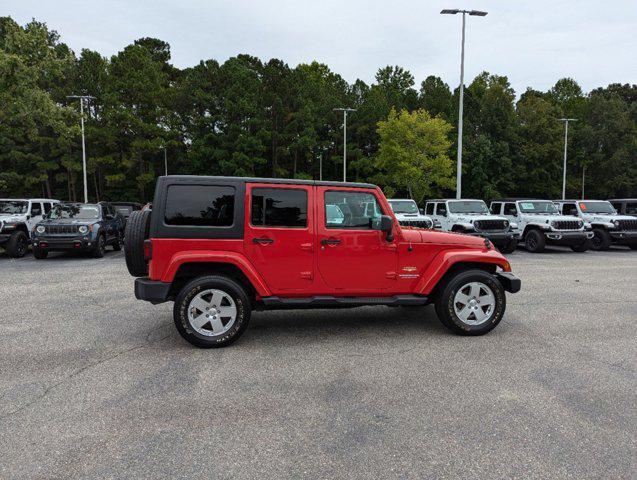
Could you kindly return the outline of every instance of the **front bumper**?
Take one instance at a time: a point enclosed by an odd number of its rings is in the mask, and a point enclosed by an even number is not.
[[[135,279],[135,297],[140,300],[144,300],[156,304],[168,301],[168,297],[171,283],[151,280],[148,278],[144,277]]]
[[[514,233],[510,231],[506,232],[477,232],[468,232],[469,235],[476,236],[489,239],[493,244],[499,247],[503,246],[509,243],[514,237]]]
[[[11,234],[9,233],[0,233],[0,245],[4,244],[8,242],[11,236]]]
[[[91,250],[95,248],[95,243],[90,237],[78,236],[63,237],[49,236],[37,236],[32,240],[32,245],[46,251],[64,251],[68,250],[87,251]]]
[[[517,293],[521,288],[521,280],[513,274],[509,272],[496,272],[496,277],[502,285],[505,291],[512,293]]]
[[[623,245],[633,245],[637,244],[637,231],[609,231],[612,241],[618,244]]]
[[[593,233],[585,231],[542,231],[545,235],[548,244],[555,245],[563,245],[568,246],[575,245],[579,245],[586,241],[593,238]]]

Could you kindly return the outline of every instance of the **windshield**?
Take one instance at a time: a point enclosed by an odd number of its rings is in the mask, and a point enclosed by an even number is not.
[[[558,212],[556,206],[552,202],[548,201],[526,201],[522,202],[519,202],[519,208],[522,213],[545,214],[557,214]]]
[[[419,211],[416,202],[411,200],[407,200],[401,201],[391,200],[389,202],[392,209],[395,213],[403,214],[406,213],[411,214],[415,213],[419,213]]]
[[[99,218],[99,207],[95,205],[86,204],[88,205],[57,205],[50,211],[50,219],[73,219],[90,220]]]
[[[0,214],[26,214],[28,210],[28,202],[24,201],[18,201],[0,200]]]
[[[610,202],[604,201],[587,201],[585,202],[579,202],[580,209],[583,213],[596,214],[615,214],[616,211]]]
[[[449,204],[449,211],[452,213],[465,213],[486,214],[490,214],[486,205],[483,201],[450,201]]]

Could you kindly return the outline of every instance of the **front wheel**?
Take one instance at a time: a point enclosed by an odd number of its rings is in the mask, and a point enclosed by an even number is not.
[[[450,278],[436,299],[435,308],[440,321],[450,330],[456,334],[472,336],[486,334],[498,325],[502,318],[506,307],[506,299],[503,287],[497,279],[491,274],[482,270],[468,270],[459,273]]]
[[[246,329],[251,315],[251,303],[243,287],[231,278],[220,276],[204,276],[196,278],[184,286],[175,300],[173,314],[176,327],[181,336],[190,343],[200,348],[214,348],[227,346],[238,339]]]
[[[600,228],[594,228],[593,231],[594,235],[591,241],[591,247],[593,250],[600,251],[608,250],[610,248],[611,240],[609,233],[605,230]]]
[[[93,252],[93,257],[96,258],[100,258],[104,257],[105,253],[106,245],[106,241],[104,235],[100,234],[96,242],[95,248]]]
[[[544,251],[546,243],[545,239],[544,234],[537,230],[532,230],[527,233],[525,240],[525,246],[527,250],[532,253],[538,253]]]
[[[21,258],[25,256],[27,252],[29,243],[27,235],[22,231],[17,231],[12,233],[7,244],[7,252],[11,258]]]
[[[504,254],[509,254],[515,252],[517,248],[517,240],[514,238],[510,238],[499,250]]]

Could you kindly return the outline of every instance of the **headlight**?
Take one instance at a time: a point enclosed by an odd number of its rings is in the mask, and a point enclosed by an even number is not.
[[[84,234],[88,233],[89,229],[88,226],[84,225],[83,225],[78,228],[79,233]]]
[[[507,227],[509,226],[509,223],[506,219],[504,222],[504,226]]]
[[[615,220],[612,222],[615,227],[618,227],[619,225],[619,221],[617,220]]]
[[[584,225],[585,224],[581,221],[578,221],[578,228],[582,228]]]
[[[38,225],[36,228],[36,232],[42,234],[43,232],[44,234],[46,230],[45,226],[41,225]]]

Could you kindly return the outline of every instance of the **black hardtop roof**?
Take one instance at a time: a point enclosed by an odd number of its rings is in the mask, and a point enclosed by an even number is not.
[[[249,177],[215,176],[179,175],[178,175],[170,175],[161,177],[169,182],[172,180],[186,181],[190,180],[195,181],[208,180],[223,181],[235,183],[239,182],[248,183],[262,183],[277,184],[300,185],[329,186],[374,189],[378,188],[375,184],[352,182],[322,181],[315,180],[297,179],[269,178]]]

